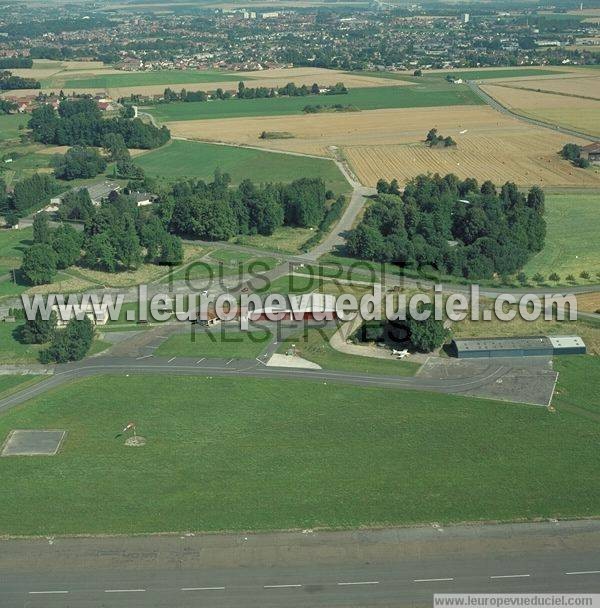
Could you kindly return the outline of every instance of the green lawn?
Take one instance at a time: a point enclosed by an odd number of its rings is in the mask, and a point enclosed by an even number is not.
[[[191,325],[189,332],[174,335],[167,339],[156,351],[156,356],[166,357],[170,356],[220,358],[255,359],[269,344],[271,337],[269,332],[265,330],[246,332],[221,330],[219,327],[209,332],[199,326]]]
[[[17,138],[19,134],[19,125],[23,125],[26,126],[28,121],[28,116],[18,115],[0,115],[0,141]]]
[[[186,70],[165,70],[161,71],[140,72],[100,75],[83,78],[74,78],[65,81],[63,88],[78,89],[87,88],[102,89],[124,87],[159,85],[171,85],[199,83],[224,82],[228,81],[237,82],[241,80],[239,75],[213,70],[206,71]],[[60,73],[50,80],[62,77]],[[244,76],[243,80],[251,80],[251,78]]]
[[[474,105],[483,103],[468,87],[446,83],[443,79],[431,79],[421,84],[410,86],[372,87],[350,89],[347,95],[319,96],[320,103],[328,102],[354,106],[361,110],[368,110],[392,108],[425,107],[464,105]],[[243,100],[233,99],[223,101],[217,100],[206,102],[180,102],[157,105],[149,111],[161,122],[201,119],[255,116],[266,116],[302,114],[303,108],[316,97],[281,97],[277,98]]]
[[[328,187],[338,193],[346,193],[350,190],[348,183],[335,164],[331,160],[296,156],[235,147],[186,141],[174,141],[169,145],[138,157],[136,161],[148,174],[172,179],[183,178],[198,178],[210,180],[217,168],[229,173],[234,184],[238,184],[244,179],[249,178],[256,183],[273,182],[289,182],[302,177],[320,177],[324,179]]]
[[[298,355],[319,365],[324,369],[379,375],[402,376],[413,376],[421,365],[408,361],[399,361],[391,358],[387,360],[346,354],[339,352],[330,346],[329,339],[335,330],[321,330],[314,328],[307,328],[303,332],[285,339],[281,344],[278,352],[283,353],[291,349],[293,343]]]
[[[469,397],[348,386],[305,381],[164,376],[113,376],[85,379],[50,392],[0,416],[0,442],[12,428],[65,429],[68,433],[59,455],[49,458],[1,458],[0,467],[3,489],[0,495],[0,534],[148,533],[161,531],[338,528],[461,521],[600,516],[600,487],[598,482],[600,428],[597,423],[561,407],[569,394],[597,401],[600,388],[600,362],[588,356],[586,382],[594,390],[578,393],[581,375],[562,369],[555,414],[543,408],[480,400]],[[126,448],[119,430],[131,419],[149,443],[141,449]]]
[[[24,388],[29,385],[35,383],[44,378],[44,376],[20,375],[0,375],[0,398],[4,398],[13,393]]]
[[[596,194],[554,194],[546,196],[546,213],[547,229],[546,244],[542,251],[533,257],[523,270],[529,277],[538,272],[546,277],[553,272],[560,274],[563,284],[566,276],[573,273],[577,278],[580,272],[586,270],[595,278],[596,272],[600,271],[600,240],[598,236],[600,229],[600,197]]]

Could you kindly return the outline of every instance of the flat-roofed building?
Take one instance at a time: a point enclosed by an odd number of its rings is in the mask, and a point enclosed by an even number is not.
[[[455,339],[452,344],[454,353],[458,358],[522,357],[529,356],[551,356],[561,354],[586,354],[586,347],[582,339],[578,336],[527,336],[525,337],[507,337],[487,338]]]

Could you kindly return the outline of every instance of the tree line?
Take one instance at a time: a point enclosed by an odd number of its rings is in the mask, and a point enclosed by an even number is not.
[[[33,59],[30,57],[4,57],[0,59],[0,70],[17,69],[29,69],[33,67]]]
[[[498,190],[492,182],[486,181],[480,187],[475,179],[469,178],[462,181],[452,173],[443,177],[436,175],[419,175],[406,184],[403,194],[379,194],[347,241],[347,249],[350,256],[396,264],[403,268],[418,270],[430,270],[471,279],[490,278],[497,274],[505,277],[520,269],[534,253],[539,252],[544,246],[546,232],[544,194],[536,185],[525,195],[519,191],[515,184],[508,182]]]
[[[170,138],[170,131],[165,127],[157,128],[150,124],[145,124],[139,118],[131,119],[125,116],[104,119],[96,102],[92,98],[64,99],[59,103],[58,114],[48,104],[34,110],[28,125],[32,132],[34,140],[45,144],[102,147],[108,134],[118,134],[122,136],[127,148],[153,149],[164,145]]]
[[[302,97],[312,95],[334,95],[347,94],[348,90],[342,82],[337,83],[328,89],[315,83],[310,86],[304,85],[298,86],[294,83],[289,83],[284,86],[278,88],[272,87],[247,87],[243,81],[239,82],[236,99],[261,99],[285,96],[292,97]],[[163,96],[164,102],[173,102],[177,101],[190,102],[202,102],[207,101],[210,97],[209,92],[201,90],[195,91],[189,91],[182,89],[179,93],[169,88],[165,88]],[[223,100],[231,99],[233,96],[231,92],[218,88],[212,96],[212,98]]]
[[[0,71],[0,90],[5,91],[23,89],[37,89],[41,88],[41,83],[35,79],[22,77],[20,76],[14,75],[9,71]]]

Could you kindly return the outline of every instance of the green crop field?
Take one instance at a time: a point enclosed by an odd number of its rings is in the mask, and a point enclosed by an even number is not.
[[[598,422],[571,409],[571,402],[596,408],[600,382],[600,360],[582,356],[575,365],[561,363],[555,414],[543,408],[421,392],[363,388],[308,381],[162,376],[111,376],[85,379],[49,392],[0,416],[0,442],[15,428],[67,430],[67,435],[58,456],[1,458],[0,534],[148,533],[162,531],[296,529],[327,527],[341,528],[438,522],[598,516],[600,501],[597,473],[600,463]],[[138,434],[147,438],[147,446],[137,449],[127,448],[120,431],[128,420],[136,420]],[[590,390],[581,393],[579,383],[583,377]]]
[[[202,119],[302,114],[305,106],[312,103],[341,103],[354,106],[361,110],[368,110],[394,108],[450,106],[459,105],[479,105],[483,103],[467,86],[451,85],[440,79],[412,86],[375,87],[350,89],[347,95],[300,97],[287,97],[260,99],[244,99],[216,100],[205,102],[179,102],[155,105],[150,111],[160,122]]]
[[[247,178],[257,183],[274,182],[289,182],[302,177],[320,177],[324,179],[328,187],[338,193],[346,193],[350,189],[348,183],[335,164],[331,160],[296,156],[221,145],[175,140],[171,144],[136,158],[136,162],[150,175],[170,178],[199,178],[210,181],[216,169],[229,173],[235,185]]]
[[[65,81],[63,87],[70,89],[79,89],[88,88],[107,89],[111,88],[158,85],[172,85],[198,83],[223,82],[231,81],[236,82],[240,80],[239,75],[216,71],[172,70],[163,70],[165,71],[135,72],[116,74],[98,75],[85,78],[74,78]],[[46,86],[53,86],[54,76]],[[245,75],[243,80],[252,80]]]
[[[600,272],[600,240],[598,236],[600,229],[600,197],[595,194],[552,194],[546,196],[546,213],[547,229],[546,244],[542,251],[533,257],[523,270],[529,277],[538,272],[547,278],[550,273],[557,272],[564,281],[566,275],[571,274],[578,278],[580,272],[587,271],[595,278],[596,272]]]
[[[19,134],[19,125],[27,126],[28,118],[29,117],[20,115],[0,115],[0,141],[17,138]]]

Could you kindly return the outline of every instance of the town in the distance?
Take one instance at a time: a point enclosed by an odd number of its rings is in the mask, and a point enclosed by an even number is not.
[[[234,608],[536,606],[600,608],[600,0],[389,0],[0,0],[0,480],[0,607],[5,608],[229,607]]]

